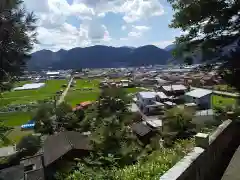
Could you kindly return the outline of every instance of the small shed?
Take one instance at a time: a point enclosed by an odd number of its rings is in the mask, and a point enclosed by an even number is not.
[[[142,141],[143,143],[148,144],[150,142],[150,138],[154,135],[152,128],[142,122],[138,122],[140,123],[135,123],[132,125],[132,129],[135,134],[137,135],[138,139]]]

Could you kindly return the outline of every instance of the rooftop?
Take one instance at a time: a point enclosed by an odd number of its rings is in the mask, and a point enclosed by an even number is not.
[[[152,129],[148,126],[144,124],[141,122],[139,123],[134,123],[132,126],[133,131],[140,136],[144,136],[148,134],[148,133],[152,131]]]
[[[162,92],[157,92],[156,94],[162,99],[167,99],[168,97]]]
[[[162,86],[163,89],[167,91],[174,91],[183,90],[187,90],[187,88],[183,85],[179,84],[181,85],[174,85]]]
[[[143,98],[147,99],[151,99],[156,97],[156,93],[154,92],[139,92],[139,95]]]
[[[154,128],[162,127],[162,120],[151,120],[147,121],[147,124]]]
[[[91,150],[90,143],[88,137],[81,134],[81,133],[71,131],[67,131],[65,132],[61,132],[57,134],[49,136],[46,140],[45,140],[43,148],[44,148],[44,160],[45,166],[49,165],[50,164],[67,153],[69,151],[73,149],[84,150],[89,151],[87,150]]]
[[[186,93],[185,95],[197,98],[199,98],[203,97],[212,93],[212,91],[211,90],[203,89],[197,88],[199,89],[195,89],[191,91]]]
[[[3,180],[23,180],[24,178],[24,166],[22,165],[16,165],[18,166],[13,166],[8,168],[2,169],[0,172],[0,179]]]

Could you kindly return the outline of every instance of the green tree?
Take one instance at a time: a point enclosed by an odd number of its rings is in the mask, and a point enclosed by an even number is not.
[[[72,111],[72,109],[70,105],[64,102],[55,107],[54,105],[50,103],[44,103],[40,105],[34,117],[35,123],[35,131],[44,134],[53,134],[53,132],[57,132],[67,130],[71,131],[74,130],[79,130],[77,129],[81,127],[79,123],[82,119],[82,115],[78,115]]]
[[[129,98],[124,90],[125,89],[117,88],[106,88],[108,89],[103,89],[98,99],[96,104],[87,109],[85,113],[84,118],[81,123],[81,127],[82,131],[95,131],[98,126],[100,120],[104,118],[110,117],[116,113],[121,114],[121,113],[126,115],[128,114],[127,105],[129,102]]]
[[[181,136],[183,135],[193,128],[194,128],[194,126],[191,121],[192,121],[193,116],[193,112],[189,111],[190,110],[186,111],[185,109],[175,108],[174,108],[167,110],[165,113],[164,123],[168,129],[169,132],[176,132],[177,135]]]
[[[105,88],[107,89],[103,89],[99,97],[98,102],[99,106],[98,104],[99,115],[102,115],[100,116],[105,117],[112,114],[116,112],[126,112],[127,110],[127,108],[126,103],[127,105],[130,101],[129,96],[128,98],[127,94],[123,88]]]
[[[87,157],[80,161],[78,168],[82,175],[80,177],[83,179],[90,179],[88,178],[97,179],[111,179],[111,169],[117,167],[122,167],[126,165],[131,164],[136,161],[140,156],[143,148],[137,138],[133,133],[130,127],[130,123],[134,115],[127,111],[127,106],[129,101],[127,96],[123,89],[117,89],[114,88],[110,89],[104,89],[98,98],[98,102],[88,109],[85,113],[85,117],[81,124],[81,131],[90,131],[91,133],[89,137],[92,145],[93,149],[92,153]]]
[[[29,156],[33,155],[40,149],[41,145],[41,140],[39,136],[29,135],[24,137],[23,137],[19,143],[17,145],[17,149],[19,153],[20,151],[21,156]]]
[[[72,112],[72,107],[68,104],[64,102],[60,104],[56,107],[55,113],[56,117],[56,131],[65,130],[74,130],[79,128],[79,123],[81,120],[80,114],[78,118],[77,113]]]
[[[7,131],[11,129],[11,128],[6,126],[4,123],[4,121],[0,121],[0,140],[2,141],[4,145],[8,145],[10,142],[10,141],[5,135]]]
[[[9,84],[10,84],[20,75],[24,68],[26,61],[30,56],[29,55],[33,47],[33,43],[36,42],[36,35],[35,31],[36,27],[35,25],[36,19],[33,13],[27,13],[25,9],[24,9],[22,5],[23,1],[21,0],[1,0],[0,5],[0,32],[1,36],[0,37],[0,60],[1,64],[0,69],[0,92],[6,89],[6,87],[10,88]]]
[[[239,52],[237,50],[236,52],[232,51],[228,57],[222,54],[224,47],[234,42],[239,41],[240,33],[240,0],[194,0],[190,1],[184,0],[168,0],[172,5],[175,12],[173,20],[170,26],[174,28],[178,28],[185,32],[182,36],[176,38],[176,42],[178,46],[177,51],[176,49],[175,54],[182,56],[186,55],[186,52],[190,53],[195,52],[201,50],[204,60],[210,60],[212,59],[223,60],[223,64],[221,70],[221,74],[226,80],[230,84],[240,90],[240,85],[237,80],[239,73],[239,69],[240,63],[238,62]]]
[[[33,119],[35,120],[35,130],[37,133],[46,134],[53,134],[54,131],[53,126],[53,119],[55,118],[54,113],[54,106],[52,104],[48,103],[42,103],[44,104],[40,104],[39,107],[36,112]]]
[[[130,127],[129,127],[124,115],[118,114],[119,115],[114,115],[110,117],[101,119],[98,126],[95,131],[91,134],[90,138],[94,148],[97,151],[91,159],[90,163],[93,163],[101,166],[102,167],[107,167],[111,165],[120,166],[124,166],[132,163],[137,160],[137,158],[143,148],[140,146],[136,136],[132,132]]]

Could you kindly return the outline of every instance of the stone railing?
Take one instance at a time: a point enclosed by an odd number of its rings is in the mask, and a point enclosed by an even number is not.
[[[240,123],[237,119],[236,121],[227,120],[220,125],[213,134],[209,135],[208,134],[198,133],[195,138],[196,146],[193,150],[162,176],[161,175],[160,180],[211,180],[216,179],[216,180],[220,179],[229,163],[235,151],[240,143],[239,139],[240,135]]]

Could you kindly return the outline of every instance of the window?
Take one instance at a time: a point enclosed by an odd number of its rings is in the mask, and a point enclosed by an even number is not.
[[[30,171],[35,169],[35,165],[33,164],[32,164],[25,166],[24,169],[25,172]]]

